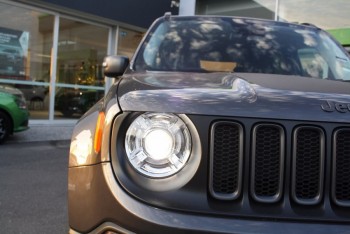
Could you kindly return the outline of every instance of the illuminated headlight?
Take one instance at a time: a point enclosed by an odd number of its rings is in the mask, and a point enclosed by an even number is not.
[[[185,123],[177,116],[172,114],[158,113],[145,113],[136,118],[129,127],[126,134],[125,146],[128,159],[133,167],[142,174],[154,178],[164,178],[175,174],[181,170],[186,164],[190,156],[191,150],[191,135]]]

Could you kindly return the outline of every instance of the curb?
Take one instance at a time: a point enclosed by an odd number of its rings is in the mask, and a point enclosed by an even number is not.
[[[71,141],[70,139],[62,140],[63,139],[57,140],[42,140],[24,141],[18,141],[9,139],[7,141],[0,145],[0,147],[2,146],[19,144],[23,144],[30,145],[28,144],[34,145],[38,145],[47,144],[59,147],[65,147],[70,145]]]
[[[73,131],[74,125],[37,125],[30,125],[28,130],[22,131],[20,132],[16,132],[10,136],[4,144],[28,143],[49,142],[70,142]]]

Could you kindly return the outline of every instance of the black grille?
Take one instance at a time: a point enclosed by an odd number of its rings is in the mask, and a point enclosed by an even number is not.
[[[252,199],[260,203],[278,203],[284,199],[289,199],[293,204],[313,206],[325,203],[325,198],[331,198],[332,203],[340,207],[350,207],[350,128],[329,127],[325,129],[320,126],[293,124],[284,125],[283,122],[273,123],[262,123],[251,121],[246,124],[228,121],[219,121],[212,125],[211,134],[211,147],[209,188],[213,197],[220,200],[231,200],[238,199],[240,194],[244,194],[242,198]],[[330,181],[327,187],[324,182]],[[244,193],[246,188],[249,193]]]
[[[211,193],[214,197],[227,200],[231,200],[237,198],[240,194],[242,155],[242,149],[243,151],[242,142],[243,144],[242,128],[239,124],[227,122],[221,122],[213,125],[212,130],[212,138],[211,165],[211,177],[210,189]]]
[[[283,170],[284,140],[282,128],[278,125],[264,124],[260,124],[255,127],[253,131],[252,158],[252,176],[251,189],[253,197],[258,201],[273,202],[277,201],[280,197],[281,193]]]
[[[306,127],[300,127],[295,130],[294,136],[293,165],[293,181],[292,185],[293,197],[296,202],[303,204],[317,204],[322,199],[321,192],[323,190],[324,158],[325,149],[324,132],[319,128],[308,126]]]
[[[338,205],[346,206],[350,206],[350,129],[343,130],[338,130],[335,134],[334,140],[336,146],[334,152],[335,157],[333,163],[333,193],[335,201]]]

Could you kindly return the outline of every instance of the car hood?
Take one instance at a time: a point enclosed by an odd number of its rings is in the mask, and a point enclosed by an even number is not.
[[[144,111],[167,112],[206,115],[229,116],[301,120],[341,122],[350,122],[350,83],[332,80],[326,80],[294,76],[246,73],[174,73],[148,72],[141,74],[128,74],[121,82],[118,89],[118,97],[122,111]]]
[[[10,87],[8,86],[0,85],[0,92],[17,96],[21,96],[22,94],[23,93],[19,90],[15,88]]]

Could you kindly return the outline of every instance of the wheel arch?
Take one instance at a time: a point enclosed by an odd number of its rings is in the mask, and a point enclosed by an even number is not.
[[[6,115],[10,121],[11,126],[10,129],[10,134],[13,134],[14,126],[14,121],[10,113],[5,109],[0,106],[0,113],[2,113]]]

